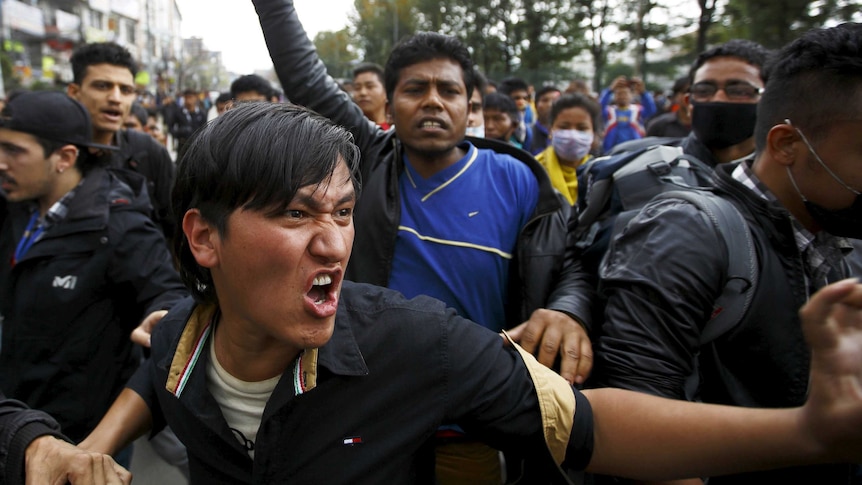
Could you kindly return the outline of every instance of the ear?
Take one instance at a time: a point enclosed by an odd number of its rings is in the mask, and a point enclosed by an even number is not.
[[[766,146],[766,150],[775,161],[785,166],[790,166],[795,162],[796,154],[796,143],[800,141],[798,133],[791,124],[782,123],[772,127],[767,135]]]
[[[66,145],[61,147],[54,152],[58,157],[55,166],[57,172],[61,173],[76,166],[79,150],[75,145]]]
[[[80,85],[79,85],[75,83],[71,83],[67,85],[67,95],[74,99],[78,100],[78,95],[80,91]]]
[[[183,232],[188,242],[189,247],[192,254],[199,265],[206,268],[212,268],[217,266],[219,262],[219,248],[220,238],[217,229],[210,223],[205,220],[198,209],[190,209],[184,214],[182,224]]]

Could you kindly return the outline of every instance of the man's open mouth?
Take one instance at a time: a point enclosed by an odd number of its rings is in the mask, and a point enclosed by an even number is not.
[[[317,305],[325,302],[328,300],[332,285],[332,277],[329,275],[320,275],[315,277],[311,289],[308,293],[308,295]]]

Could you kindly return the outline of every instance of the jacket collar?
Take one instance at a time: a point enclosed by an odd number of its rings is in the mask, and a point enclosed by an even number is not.
[[[339,310],[332,337],[326,345],[318,349],[308,349],[303,353],[297,366],[289,371],[298,370],[298,374],[291,373],[290,379],[297,381],[296,393],[308,392],[316,387],[321,366],[336,375],[360,376],[368,374],[368,369],[345,315]],[[212,333],[219,309],[214,305],[199,305],[194,308],[183,329],[172,355],[165,387],[167,391],[177,397],[181,396],[200,362],[206,362],[207,345]],[[204,372],[203,368],[196,372]]]

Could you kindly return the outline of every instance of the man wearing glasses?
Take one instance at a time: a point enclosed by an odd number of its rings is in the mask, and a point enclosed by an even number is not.
[[[759,44],[745,40],[732,40],[699,55],[693,64],[690,73],[691,88],[680,109],[689,109],[692,121],[692,133],[680,142],[685,153],[691,155],[712,166],[737,160],[754,152],[754,128],[756,117],[756,107],[763,89],[765,80],[763,69],[770,52]]]
[[[781,50],[771,65],[765,86],[761,69],[740,56],[726,55],[709,59],[696,68],[689,96],[695,133],[686,140],[703,144],[716,164],[713,191],[743,215],[756,250],[758,279],[749,308],[733,327],[714,340],[702,342],[704,326],[720,310],[713,307],[728,278],[728,260],[742,256],[740,248],[728,247],[726,233],[716,230],[704,211],[681,199],[654,200],[637,215],[611,244],[600,271],[600,286],[607,299],[601,336],[597,341],[595,385],[631,389],[666,397],[746,407],[792,407],[805,400],[809,387],[808,347],[802,334],[797,311],[816,290],[847,275],[848,269],[843,257],[850,247],[846,237],[862,238],[862,173],[859,169],[858,133],[862,124],[862,78],[858,71],[862,34],[861,24],[846,24],[836,28],[811,31]],[[763,483],[849,484],[850,465],[786,468],[766,473],[711,477],[709,485]],[[754,152],[739,163],[725,163]],[[822,88],[827,96],[811,95]]]

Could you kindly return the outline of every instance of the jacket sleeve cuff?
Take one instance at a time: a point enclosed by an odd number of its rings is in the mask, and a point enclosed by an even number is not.
[[[591,461],[594,447],[594,426],[592,409],[588,399],[579,391],[575,390],[576,407],[573,426],[566,452],[566,458],[564,464],[565,468],[572,469],[580,471],[585,469]]]
[[[36,439],[42,436],[49,435],[62,440],[68,440],[55,428],[50,426],[46,423],[39,421],[32,421],[22,426],[15,434],[11,442],[9,447],[5,469],[7,474],[5,483],[9,485],[23,485],[25,482],[24,469],[26,450],[29,445]]]

